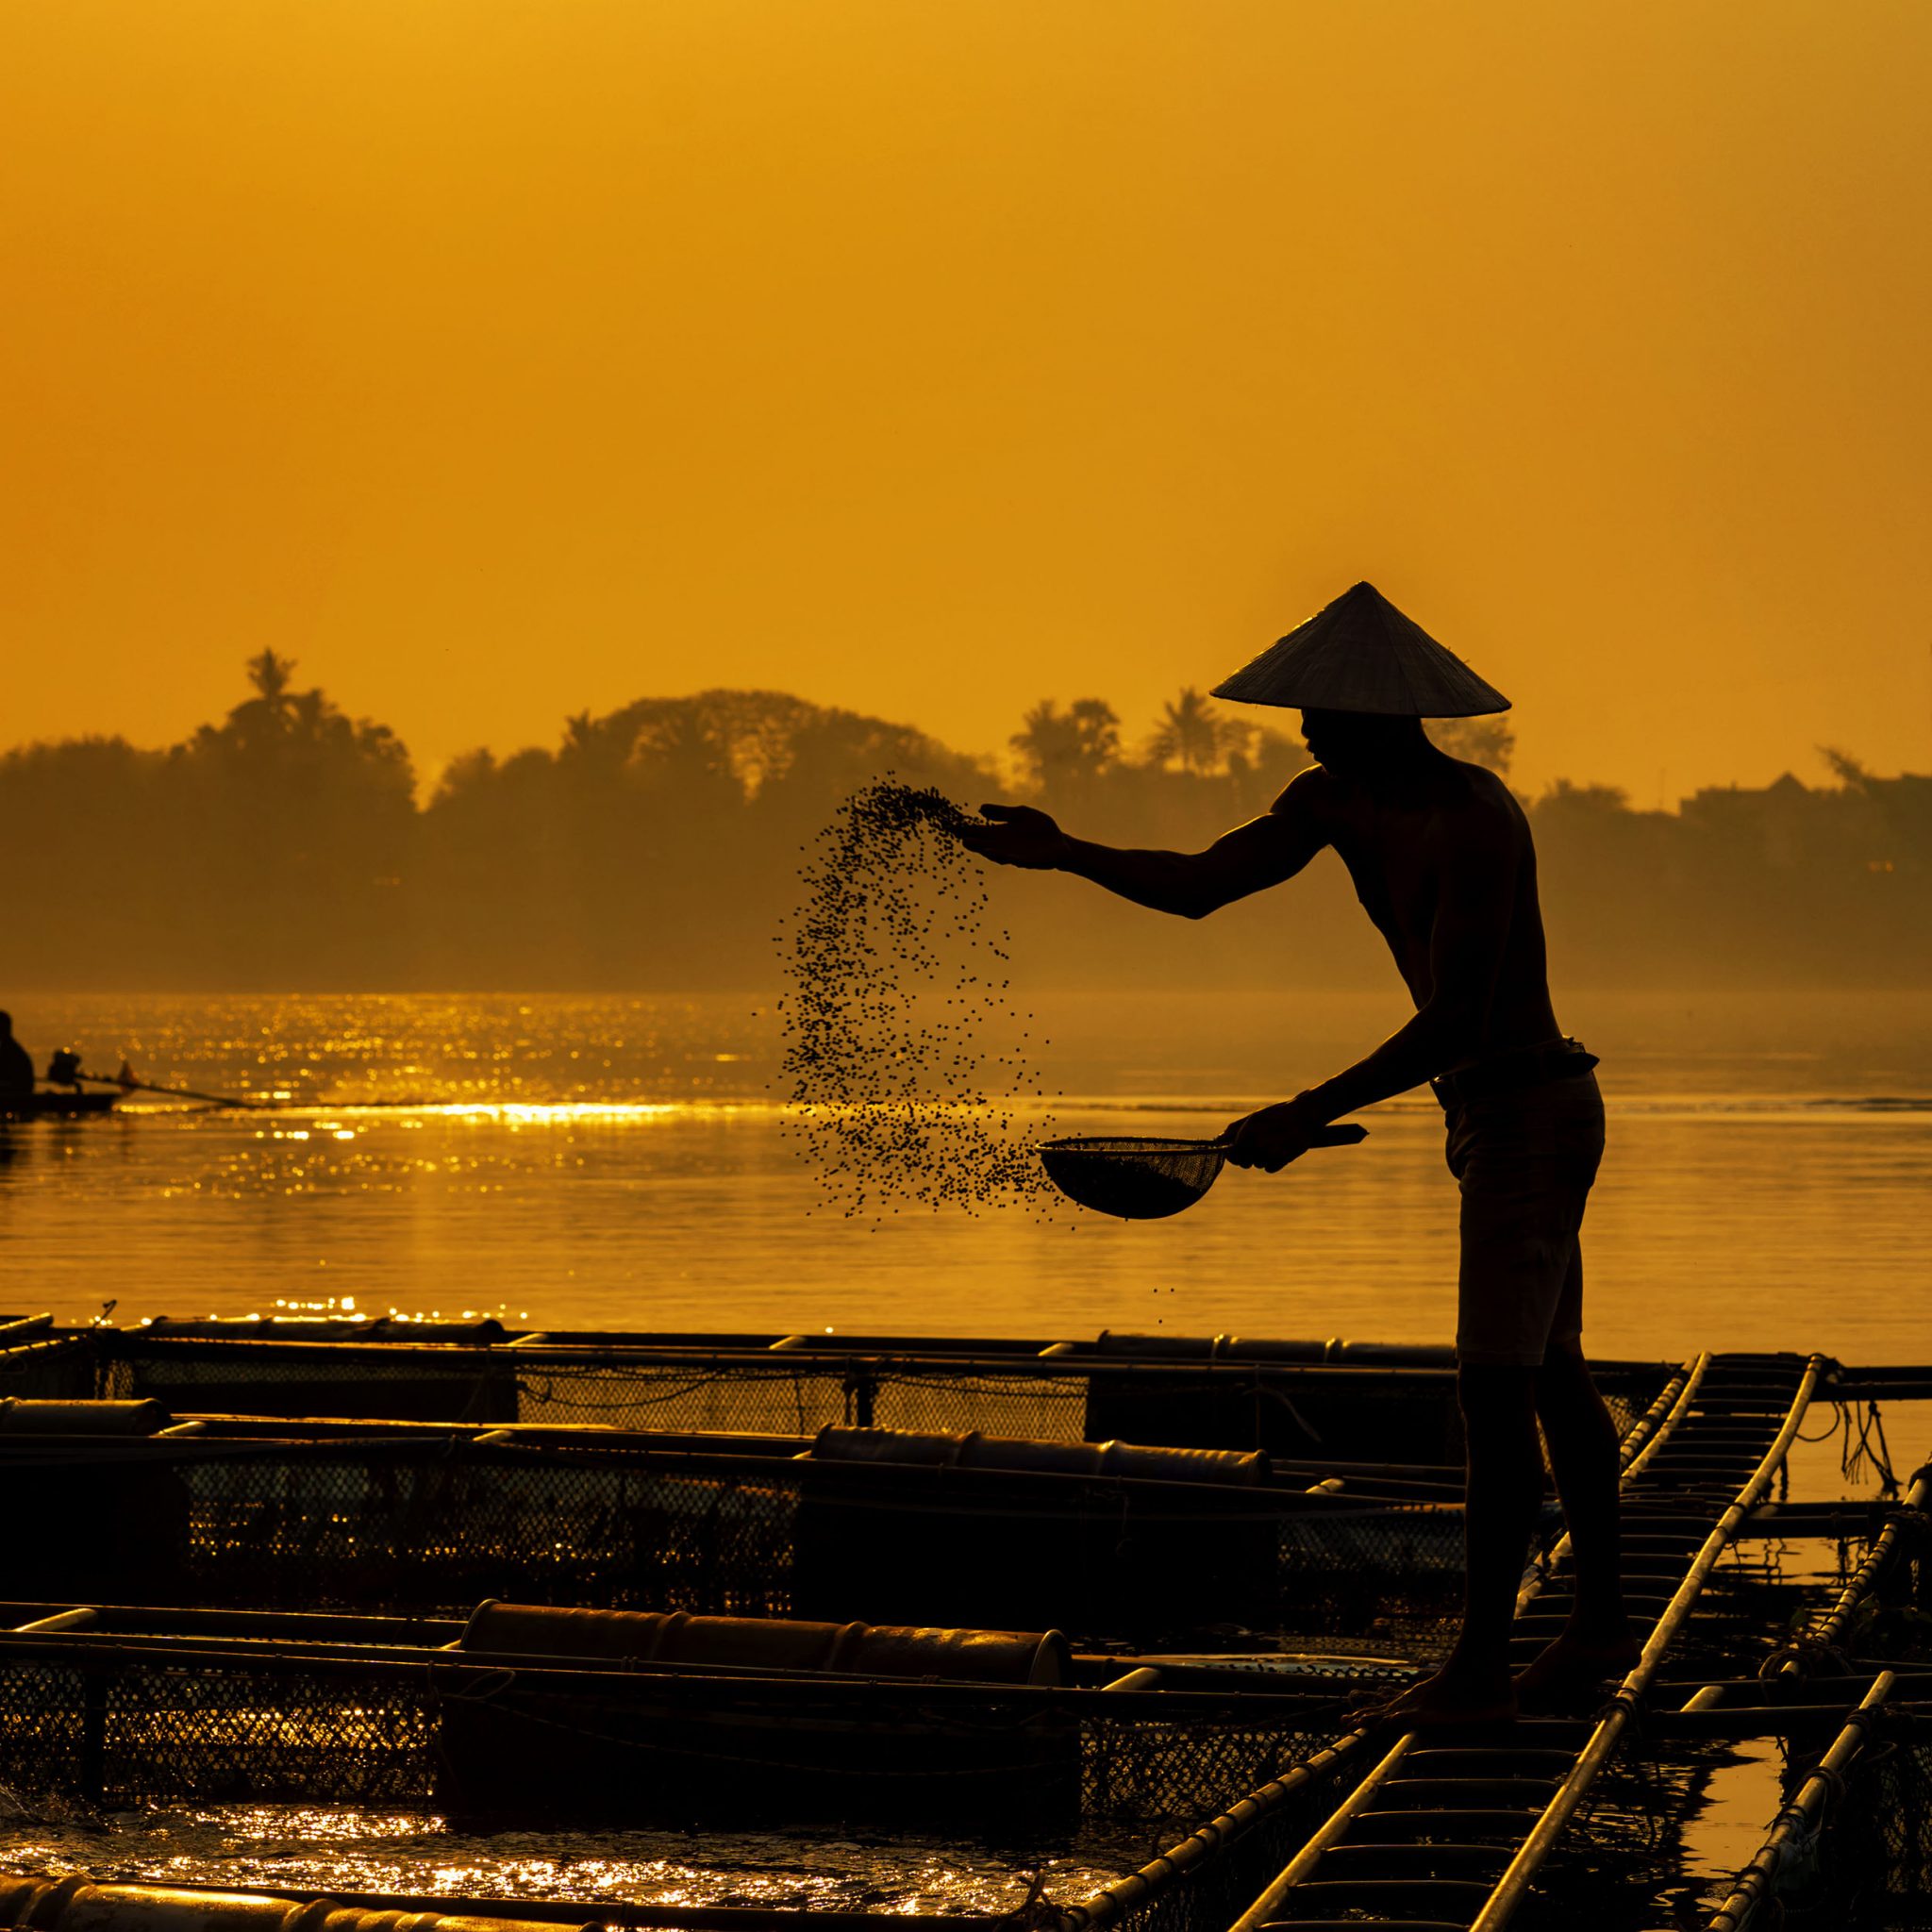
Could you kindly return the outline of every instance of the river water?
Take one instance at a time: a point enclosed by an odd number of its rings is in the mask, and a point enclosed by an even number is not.
[[[286,1096],[275,1113],[220,1113],[149,1098],[108,1119],[0,1129],[0,1303],[73,1319],[261,1310],[311,1301],[408,1313],[495,1312],[534,1325],[1080,1335],[1104,1327],[1440,1341],[1452,1331],[1456,1192],[1442,1166],[1441,1115],[1425,1094],[1371,1109],[1363,1148],[1314,1154],[1278,1177],[1226,1174],[1201,1206],[1170,1221],[1126,1224],[1080,1213],[890,1211],[846,1218],[782,1131],[772,1003],[747,997],[100,998],[15,1002],[18,1030],[38,1052],[75,1042],[97,1070],[126,1055],[143,1077],[216,1091]],[[1588,1343],[1601,1355],[1679,1356],[1694,1346],[1816,1349],[1864,1361],[1926,1357],[1924,1216],[1932,1184],[1932,1004],[1908,994],[1824,999],[1600,999],[1574,1003],[1566,1022],[1600,1054],[1612,1139],[1586,1229]],[[1399,1004],[1354,996],[1043,1000],[1040,1060],[1060,1129],[1213,1134],[1234,1114],[1331,1072],[1400,1023]]]
[[[13,994],[17,1026],[38,1056],[70,1042],[105,1072],[125,1055],[154,1080],[286,1100],[275,1112],[210,1111],[154,1099],[126,1104],[113,1118],[0,1129],[0,1304],[62,1317],[257,1311],[312,1302],[412,1313],[493,1312],[536,1325],[1079,1336],[1104,1327],[1441,1341],[1452,1333],[1456,1192],[1442,1167],[1441,1116],[1425,1095],[1372,1109],[1362,1147],[1313,1154],[1277,1178],[1228,1172],[1197,1208],[1166,1223],[1124,1224],[1079,1212],[889,1210],[848,1219],[800,1160],[772,1087],[780,1040],[771,1003],[752,997],[35,997]],[[1677,1357],[1693,1348],[1819,1348],[1851,1361],[1926,1358],[1924,1211],[1932,1191],[1932,1003],[1910,993],[1824,997],[1600,996],[1571,1001],[1564,1021],[1602,1056],[1611,1143],[1586,1229],[1588,1344],[1601,1355]],[[1040,1070],[1061,1130],[1213,1134],[1233,1115],[1336,1070],[1401,1022],[1400,1003],[1374,995],[1049,998],[1039,1002]]]

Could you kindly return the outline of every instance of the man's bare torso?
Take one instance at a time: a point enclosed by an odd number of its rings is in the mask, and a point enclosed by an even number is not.
[[[1290,792],[1302,795],[1350,874],[1358,900],[1386,942],[1419,1010],[1435,991],[1430,955],[1442,887],[1443,855],[1453,846],[1461,856],[1474,855],[1509,874],[1501,915],[1506,921],[1493,992],[1476,1058],[1554,1040],[1560,1033],[1548,989],[1546,955],[1530,828],[1520,806],[1499,778],[1481,768],[1444,757],[1433,761],[1423,780],[1397,794],[1377,794],[1318,767],[1299,778]]]

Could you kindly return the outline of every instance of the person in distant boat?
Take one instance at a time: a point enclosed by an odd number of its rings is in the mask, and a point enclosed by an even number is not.
[[[1523,1706],[1579,1694],[1637,1660],[1621,1591],[1618,1435],[1583,1356],[1580,1224],[1604,1147],[1604,1113],[1591,1054],[1560,1031],[1550,994],[1530,826],[1518,802],[1495,774],[1446,756],[1426,738],[1422,719],[1501,712],[1509,702],[1365,583],[1357,585],[1216,689],[1216,696],[1298,708],[1314,764],[1292,780],[1270,810],[1195,854],[1119,849],[1070,837],[1042,810],[989,804],[990,825],[961,834],[969,848],[1001,864],[1067,872],[1153,909],[1193,919],[1300,874],[1324,847],[1338,853],[1408,989],[1417,1011],[1391,1039],[1324,1082],[1230,1124],[1232,1163],[1274,1174],[1303,1155],[1318,1128],[1429,1081],[1446,1114],[1446,1160],[1461,1192],[1457,1374],[1467,1443],[1466,1601],[1461,1635],[1441,1669],[1373,1714],[1407,1724],[1508,1719]],[[1520,1676],[1512,1676],[1509,1624],[1542,1491],[1539,1421],[1573,1541],[1578,1591],[1566,1627]]]
[[[13,1037],[11,1015],[0,1010],[0,1111],[31,1100],[35,1088],[35,1074],[32,1059],[25,1047]]]

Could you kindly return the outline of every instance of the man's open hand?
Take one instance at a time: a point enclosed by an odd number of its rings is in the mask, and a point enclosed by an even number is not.
[[[1025,869],[1052,869],[1059,863],[1068,841],[1053,817],[1034,808],[990,803],[979,808],[989,825],[962,828],[958,835],[970,851],[995,862]]]
[[[1222,1136],[1232,1142],[1226,1158],[1235,1166],[1276,1173],[1308,1150],[1314,1134],[1326,1124],[1299,1097],[1292,1101],[1272,1105],[1229,1124]]]

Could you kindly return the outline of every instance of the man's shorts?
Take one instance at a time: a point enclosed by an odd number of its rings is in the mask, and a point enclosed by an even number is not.
[[[1582,1263],[1579,1230],[1606,1141],[1602,1094],[1592,1073],[1457,1103],[1447,1109],[1445,1157],[1461,1192],[1457,1359],[1472,1364],[1538,1365],[1551,1346],[1579,1341],[1582,1316]]]

